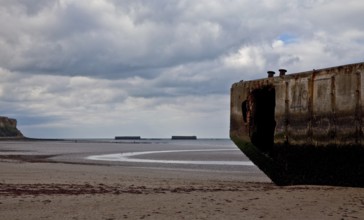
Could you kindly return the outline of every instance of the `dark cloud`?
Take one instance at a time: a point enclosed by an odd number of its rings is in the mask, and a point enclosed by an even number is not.
[[[5,52],[1,54],[0,65],[12,71],[35,74],[48,74],[73,76],[79,75],[103,78],[125,78],[136,76],[147,78],[157,77],[164,69],[186,64],[210,61],[214,63],[231,52],[236,51],[245,46],[253,46],[270,43],[276,38],[280,39],[284,36],[294,36],[298,39],[312,37],[315,32],[333,29],[337,27],[343,29],[357,28],[363,26],[360,22],[362,3],[351,1],[347,3],[348,10],[341,10],[341,6],[334,1],[285,1],[279,0],[270,2],[266,1],[255,2],[239,1],[176,1],[172,2],[148,1],[24,1],[7,1],[0,6],[4,12],[1,23],[3,35],[0,40]],[[270,64],[279,60],[275,55],[271,61],[269,54],[266,58]],[[322,14],[323,8],[327,12]],[[293,60],[300,62],[299,58]]]
[[[276,0],[272,1],[222,0],[179,0],[175,1],[143,0],[4,0],[0,4],[0,110],[2,114],[20,118],[19,123],[30,134],[51,136],[56,133],[60,136],[95,134],[102,129],[103,136],[110,135],[110,130],[118,130],[132,133],[140,131],[139,135],[161,136],[171,131],[179,132],[196,130],[204,134],[227,137],[228,123],[229,89],[233,82],[267,77],[265,71],[285,68],[291,73],[363,61],[364,49],[363,2],[355,0],[347,0],[344,5],[340,0]]]
[[[56,4],[57,4],[58,0],[5,0],[1,2],[1,7],[13,12],[18,13],[25,13],[26,15],[33,16],[46,9],[48,9],[52,7]]]
[[[103,3],[99,5],[93,1],[89,4],[84,1],[76,2],[56,3],[51,7],[37,8],[37,14],[24,14],[26,19],[13,18],[17,24],[12,30],[17,36],[22,35],[15,43],[9,46],[9,57],[1,62],[2,66],[13,71],[50,74],[75,75],[83,75],[112,78],[123,78],[136,75],[146,77],[158,74],[157,70],[187,63],[218,59],[221,55],[234,46],[238,46],[241,41],[240,31],[233,33],[240,28],[239,22],[233,21],[236,15],[228,16],[233,18],[227,19],[218,11],[220,4],[211,6],[204,11],[201,4],[194,5],[191,1],[187,4],[182,2],[177,4],[173,3],[162,4],[158,1],[143,2],[137,1],[125,1],[112,4]],[[20,2],[14,7],[21,7]],[[9,60],[10,56],[16,60]],[[28,4],[23,7],[28,8]]]
[[[206,1],[202,2],[188,1],[165,2],[153,1],[18,1],[5,2],[0,8],[5,12],[2,16],[0,42],[4,51],[1,55],[0,64],[3,68],[26,74],[48,74],[70,76],[85,76],[110,79],[125,79],[136,76],[148,79],[158,78],[162,73],[182,65],[199,66],[216,69],[215,64],[243,48],[254,48],[261,51],[264,64],[269,67],[279,62],[293,66],[305,60],[297,54],[284,54],[266,46],[277,40],[281,40],[285,44],[299,44],[314,38],[325,43],[325,51],[330,54],[346,53],[361,43],[362,34],[359,29],[362,25],[358,20],[363,4],[353,1],[347,3],[348,10],[344,10],[334,1],[289,1],[278,0],[273,2],[263,1],[254,3],[243,1]],[[354,41],[351,46],[337,47],[342,38]],[[328,34],[338,28],[342,29],[341,36],[335,37]],[[201,74],[192,69],[187,69],[179,80],[184,81],[183,76],[190,73]],[[222,74],[229,75],[230,68],[219,68]],[[317,32],[325,33],[325,37],[317,38]],[[360,33],[355,36],[349,36],[355,29]],[[214,78],[216,74],[210,74],[211,81],[220,79]],[[320,13],[324,8],[331,13]],[[246,67],[240,66],[242,72]],[[338,15],[333,17],[328,14]]]

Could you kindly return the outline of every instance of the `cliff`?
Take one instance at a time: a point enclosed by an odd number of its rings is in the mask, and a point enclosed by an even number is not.
[[[15,119],[0,116],[0,138],[5,137],[24,137],[22,133],[17,129],[17,120]]]

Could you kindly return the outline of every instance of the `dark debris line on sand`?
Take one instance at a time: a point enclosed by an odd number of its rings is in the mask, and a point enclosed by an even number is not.
[[[15,154],[11,154],[9,155],[0,155],[0,159],[7,160],[12,160],[26,162],[52,162],[46,159],[53,157],[58,155],[29,155]],[[11,152],[13,151],[8,151]]]
[[[7,196],[36,195],[72,195],[95,194],[124,194],[122,193],[136,194],[179,193],[202,192],[227,192],[260,191],[268,191],[283,188],[269,183],[265,184],[261,184],[258,186],[253,183],[252,184],[246,183],[242,187],[234,186],[224,186],[220,185],[212,186],[190,186],[168,187],[152,187],[129,185],[130,186],[120,185],[106,185],[101,183],[92,185],[88,183],[82,184],[14,184],[0,183],[0,195]],[[288,187],[287,190],[304,190],[308,187],[302,186]],[[333,187],[317,187],[317,189],[324,190],[331,190]]]
[[[13,195],[61,195],[59,194],[68,195],[95,194],[120,194],[124,193],[139,194],[164,193],[185,193],[197,191],[200,192],[206,192],[229,191],[242,191],[243,189],[236,187],[227,187],[223,188],[219,187],[179,187],[171,188],[157,187],[149,188],[145,186],[133,186],[135,185],[125,186],[117,185],[111,186],[103,184],[91,185],[87,183],[85,184],[10,184],[0,183],[0,195],[6,195],[4,196]]]

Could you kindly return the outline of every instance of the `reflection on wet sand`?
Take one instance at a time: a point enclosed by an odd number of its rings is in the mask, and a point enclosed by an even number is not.
[[[212,161],[184,160],[171,160],[149,159],[133,158],[131,157],[149,154],[175,153],[192,152],[205,152],[228,151],[232,151],[225,149],[198,149],[196,150],[176,150],[154,151],[132,152],[112,154],[94,155],[85,157],[90,160],[113,161],[127,162],[150,163],[154,163],[177,164],[192,164],[215,165],[227,165],[250,166],[255,165],[249,161],[215,161],[217,160]]]

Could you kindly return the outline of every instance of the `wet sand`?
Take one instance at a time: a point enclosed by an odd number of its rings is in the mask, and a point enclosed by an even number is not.
[[[45,161],[46,156],[6,156],[2,155],[0,161],[0,219],[364,219],[364,188],[321,186],[299,186],[279,187],[270,182],[267,178],[260,175],[244,174],[235,178],[216,171],[202,170],[192,170],[141,167],[92,164],[71,164]]]

